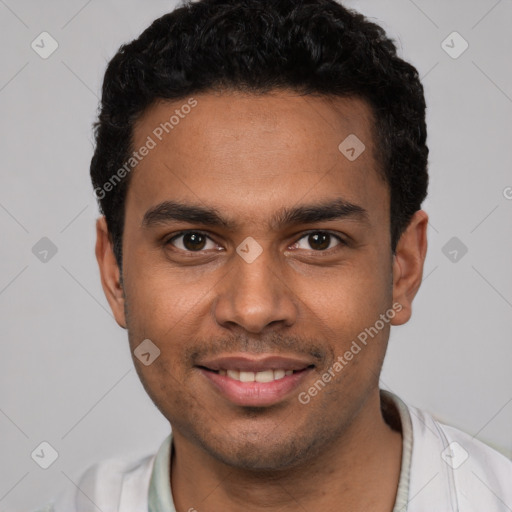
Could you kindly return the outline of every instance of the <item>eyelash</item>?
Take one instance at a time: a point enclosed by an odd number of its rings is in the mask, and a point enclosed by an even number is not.
[[[334,250],[335,250],[341,246],[346,246],[348,245],[346,241],[338,235],[326,230],[311,230],[303,233],[292,245],[297,243],[304,238],[312,234],[319,234],[317,233],[327,234],[332,237],[336,239],[340,244],[328,249],[320,250],[316,250],[312,249],[309,251],[316,253],[329,253]],[[209,239],[210,241],[215,242],[208,234],[209,233],[199,230],[186,230],[178,233],[167,239],[164,243],[165,246],[172,245],[172,242],[181,237],[187,234],[193,233],[202,235]],[[200,254],[206,252],[203,250],[193,251],[185,250],[174,247],[175,250],[191,254]]]

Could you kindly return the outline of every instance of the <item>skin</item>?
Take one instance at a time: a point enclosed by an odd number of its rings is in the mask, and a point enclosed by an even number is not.
[[[178,512],[194,508],[201,512],[249,510],[253,511],[340,510],[340,502],[349,510],[392,511],[399,476],[402,444],[401,433],[391,429],[383,418],[380,407],[379,378],[391,326],[403,324],[410,318],[412,301],[420,286],[427,246],[427,214],[420,210],[413,216],[393,255],[390,244],[389,189],[378,172],[378,156],[374,152],[371,109],[361,99],[301,96],[283,91],[261,96],[230,92],[195,95],[198,104],[139,164],[131,176],[125,208],[122,283],[104,218],[98,219],[96,252],[103,288],[118,324],[128,330],[131,352],[147,337],[159,347],[161,354],[149,367],[133,360],[146,391],[172,427],[174,440],[170,483]],[[256,408],[236,406],[216,391],[195,365],[199,357],[235,352],[299,355],[315,360],[315,368],[297,390],[274,406]],[[272,226],[271,218],[283,208],[341,198],[367,210],[367,220],[351,217],[308,224]],[[205,226],[197,222],[162,222],[150,227],[142,225],[145,212],[166,199],[213,208],[236,224],[232,229]],[[306,406],[297,401],[298,392],[305,391],[346,352],[359,333],[376,322],[396,302],[402,309]],[[134,148],[141,147],[154,129],[186,101],[156,103],[145,112],[134,129]],[[366,150],[352,163],[337,148],[350,133],[365,143]],[[250,235],[264,250],[250,265],[235,250]],[[168,241],[182,230],[200,230],[210,236],[198,252],[182,238]],[[319,249],[307,236],[313,230],[340,236],[346,245],[331,237],[327,249]]]

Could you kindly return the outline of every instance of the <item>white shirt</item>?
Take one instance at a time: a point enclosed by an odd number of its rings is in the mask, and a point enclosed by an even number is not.
[[[401,468],[393,512],[512,512],[512,461],[483,443],[457,429],[440,423],[424,411],[408,406],[394,394],[381,390],[383,414],[390,425],[402,431],[403,444]],[[105,460],[89,468],[78,481],[78,489],[74,486],[63,493],[56,501],[37,512],[90,512],[99,510],[106,512],[175,512],[170,483],[170,463],[172,451],[172,432],[162,443],[157,453],[137,460],[120,457]]]

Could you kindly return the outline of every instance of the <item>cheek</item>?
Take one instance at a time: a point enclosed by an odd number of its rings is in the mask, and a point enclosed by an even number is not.
[[[141,271],[126,273],[134,278],[127,281],[126,293],[130,304],[137,309],[135,317],[138,322],[144,322],[144,327],[159,332],[163,329],[173,329],[175,325],[189,323],[201,312],[208,297],[208,291],[212,289],[214,283],[207,276],[199,277],[189,270],[172,268],[169,264],[145,265]]]
[[[391,272],[381,263],[375,261],[367,265],[356,264],[346,265],[337,269],[331,269],[329,273],[322,276],[318,276],[313,280],[304,279],[300,288],[296,288],[297,293],[306,304],[308,309],[320,324],[327,326],[334,333],[344,332],[345,334],[356,335],[358,331],[375,323],[379,316],[389,308],[392,299],[391,284]]]
[[[211,332],[211,318],[209,313],[215,281],[212,276],[203,278],[191,277],[192,272],[181,269],[172,269],[167,265],[157,264],[152,266],[146,265],[137,273],[131,268],[127,275],[131,278],[126,280],[127,320],[130,343],[132,351],[145,339],[149,339],[160,349],[160,356],[149,366],[141,365],[136,359],[135,363],[141,368],[139,374],[155,391],[162,387],[174,387],[187,378],[183,372],[187,371],[187,361],[182,361],[188,341]]]
[[[135,361],[139,378],[147,394],[163,415],[170,420],[179,420],[183,415],[191,414],[198,400],[194,398],[194,390],[184,385],[185,379],[182,368],[168,355],[168,346],[164,352],[151,365],[145,366]]]

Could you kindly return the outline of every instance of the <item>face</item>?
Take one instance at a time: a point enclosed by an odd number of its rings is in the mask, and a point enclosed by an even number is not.
[[[159,102],[146,111],[134,129],[134,147],[153,146],[134,169],[126,198],[123,243],[123,285],[109,286],[108,281],[116,279],[112,254],[105,241],[98,251],[109,256],[100,263],[104,287],[118,323],[128,329],[131,353],[148,338],[161,354],[147,366],[133,359],[146,391],[173,428],[175,438],[185,439],[214,459],[239,468],[280,469],[306,461],[341,437],[376,389],[391,325],[407,321],[420,270],[407,271],[406,258],[400,263],[390,248],[389,188],[379,175],[372,131],[373,119],[369,108],[362,100],[303,97],[284,92],[259,96],[234,93],[196,95],[193,101]],[[351,143],[347,149],[337,147],[353,133],[366,147]],[[161,128],[174,115],[172,128]],[[392,303],[400,303],[399,313]]]

